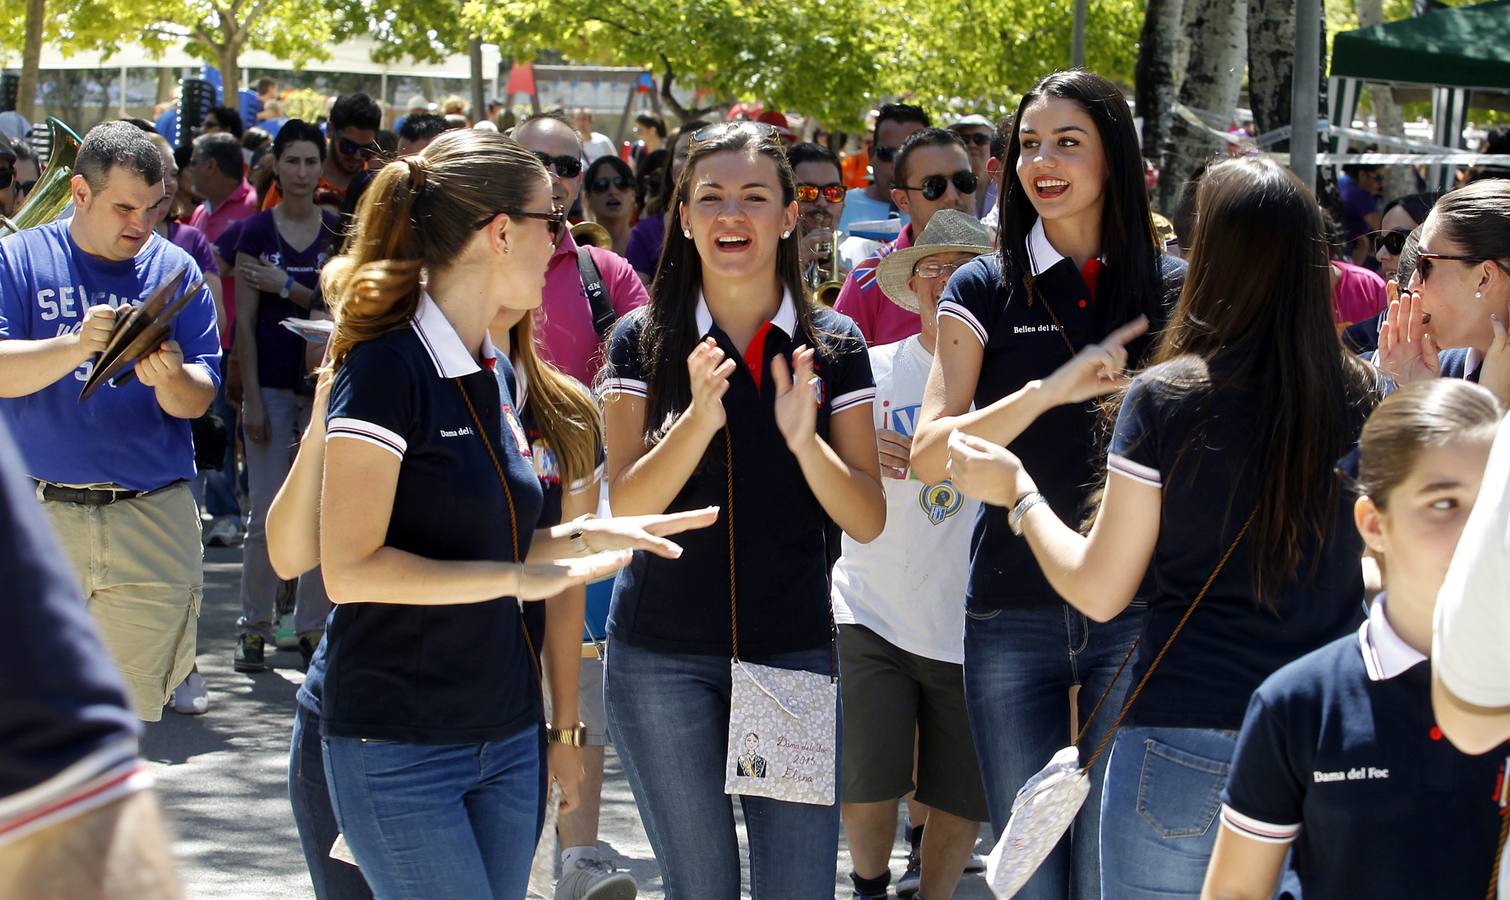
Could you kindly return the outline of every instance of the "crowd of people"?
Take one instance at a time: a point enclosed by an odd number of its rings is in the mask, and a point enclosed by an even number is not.
[[[1489,169],[1451,192],[1378,199],[1379,182],[1348,172],[1340,228],[1297,177],[1266,157],[1213,160],[1165,218],[1154,211],[1133,114],[1115,84],[1077,69],[1045,76],[1006,119],[960,116],[943,127],[907,103],[876,109],[861,184],[836,134],[803,142],[779,112],[668,127],[648,113],[620,149],[583,113],[475,123],[416,96],[391,133],[380,105],[361,93],[335,99],[324,122],[281,119],[271,135],[219,106],[186,146],[143,119],[102,123],[84,137],[63,217],[0,240],[0,546],[21,646],[0,665],[0,896],[34,896],[66,876],[68,897],[171,897],[175,878],[135,736],[167,710],[201,715],[212,701],[195,667],[204,545],[242,546],[241,614],[230,652],[235,671],[257,677],[285,649],[307,670],[292,716],[288,792],[313,887],[319,898],[523,898],[553,797],[559,899],[628,900],[639,890],[597,840],[606,745],[621,761],[669,898],[830,898],[844,864],[855,900],[950,897],[970,870],[982,824],[1001,839],[1037,772],[1069,746],[1089,776],[1088,799],[1018,896],[1036,898],[1492,897],[1501,883],[1510,786],[1510,424],[1510,182]],[[79,395],[134,305],[161,288],[178,311],[167,334],[96,395]],[[37,175],[0,145],[0,206],[12,213]],[[752,720],[746,677],[789,717]],[[816,675],[778,697],[758,672]],[[907,866],[889,866],[904,814]],[[742,805],[748,874],[730,794]],[[792,799],[815,780],[829,800]]]

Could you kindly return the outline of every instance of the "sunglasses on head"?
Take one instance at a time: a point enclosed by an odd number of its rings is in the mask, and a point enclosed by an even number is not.
[[[876,146],[873,150],[873,156],[875,160],[886,163],[890,163],[894,161],[899,152],[900,147],[880,146]]]
[[[925,200],[932,202],[939,199],[945,194],[951,182],[958,192],[966,195],[973,194],[978,187],[979,179],[970,170],[962,170],[949,175],[931,175],[923,177],[918,185],[896,185],[899,189],[920,191]]]
[[[829,203],[839,203],[844,201],[846,194],[846,189],[843,184],[835,182],[823,185],[818,185],[807,183],[797,183],[795,190],[795,196],[798,201],[804,203],[816,202],[820,196]]]
[[[535,151],[534,155],[538,158],[547,170],[553,170],[562,178],[575,178],[582,172],[583,164],[580,156],[561,155],[555,156],[539,151]]]
[[[992,135],[978,132],[962,133],[959,135],[966,144],[973,144],[977,146],[989,146],[992,141]]]
[[[589,186],[590,192],[595,193],[602,193],[612,188],[620,190],[627,190],[634,187],[633,181],[621,175],[611,176],[601,176],[594,179]]]
[[[1376,255],[1382,249],[1387,250],[1392,256],[1400,256],[1411,229],[1397,228],[1390,231],[1375,234],[1373,238],[1374,251]]]
[[[566,212],[564,208],[557,206],[550,213],[542,212],[502,209],[489,214],[480,220],[473,226],[475,230],[481,230],[486,227],[499,215],[506,215],[512,218],[526,218],[544,220],[552,240],[552,247],[558,247],[566,230]]]
[[[377,155],[381,150],[374,144],[363,145],[345,138],[337,138],[336,148],[339,153],[346,156],[359,156],[364,159],[369,159]]]
[[[757,121],[739,120],[730,122],[717,123],[703,127],[693,134],[692,140],[695,144],[727,136],[742,131],[756,137],[765,137],[779,133],[772,124]]]

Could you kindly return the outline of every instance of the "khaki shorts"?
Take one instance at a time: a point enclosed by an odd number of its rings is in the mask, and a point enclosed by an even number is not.
[[[122,675],[137,716],[144,721],[159,721],[170,693],[189,673],[195,660],[198,618],[203,590],[202,546],[198,510],[187,483],[179,483],[155,493],[102,506],[46,501],[42,504],[76,575],[82,583],[85,602]]]

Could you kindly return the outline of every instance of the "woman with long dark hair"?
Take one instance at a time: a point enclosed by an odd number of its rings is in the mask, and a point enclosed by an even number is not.
[[[666,240],[667,229],[671,227],[673,195],[680,176],[685,167],[693,135],[708,124],[700,120],[683,124],[670,144],[671,154],[667,167],[663,170],[657,193],[647,197],[641,219],[632,231],[624,256],[648,285],[655,276]]]
[[[962,432],[951,436],[948,469],[961,490],[1009,514],[1054,590],[1080,613],[1103,623],[1124,614],[1149,576],[1148,609],[1128,681],[1141,687],[1109,753],[1101,804],[1101,891],[1108,898],[1198,897],[1216,831],[1214,821],[1247,702],[1263,679],[1285,664],[1356,628],[1363,594],[1361,548],[1335,464],[1354,443],[1377,394],[1376,373],[1343,348],[1331,324],[1331,293],[1322,210],[1296,177],[1267,158],[1221,162],[1209,170],[1199,190],[1196,238],[1182,295],[1147,369],[1133,381],[1118,405],[1103,498],[1087,535],[1079,534],[1040,492],[1034,465],[1001,446]],[[1110,391],[1121,383],[1124,341],[1136,326],[1080,353],[1037,388],[1048,406]],[[1101,711],[1109,726],[1120,704]],[[1163,661],[1144,685],[1156,657]]]
[[[616,156],[601,156],[587,166],[583,186],[583,199],[593,221],[608,231],[612,241],[611,249],[622,256],[626,251],[636,213],[635,199],[636,183],[633,173],[628,164]]]
[[[1407,295],[1392,303],[1379,333],[1378,365],[1404,383],[1440,375],[1468,378],[1490,388],[1502,402],[1510,403],[1510,278],[1510,179],[1485,179],[1454,190],[1440,197],[1421,227],[1416,263]]]
[[[548,261],[566,229],[564,211],[551,206],[551,185],[542,164],[514,140],[470,129],[444,134],[421,153],[385,165],[362,198],[348,251],[331,263],[322,285],[337,315],[328,353],[333,367],[319,514],[320,558],[335,606],[310,672],[318,680],[323,759],[335,819],[374,894],[381,897],[522,897],[542,820],[544,781],[539,653],[517,601],[554,597],[628,561],[621,551],[550,563],[560,557],[637,548],[675,556],[680,548],[647,532],[668,533],[712,517],[582,521],[536,530],[545,501],[528,440],[517,414],[522,385],[507,356],[496,353],[487,332],[502,306],[525,312],[539,306]],[[546,728],[547,742],[581,746],[581,725]],[[559,400],[536,373],[532,388],[543,401]]]
[[[1039,477],[1050,505],[1067,520],[1082,516],[1099,477],[1098,412],[1087,393],[1050,398],[1044,380],[1069,358],[1141,316],[1158,326],[1183,277],[1184,265],[1158,253],[1137,137],[1126,101],[1114,85],[1090,72],[1068,71],[1048,76],[1024,96],[1013,120],[999,209],[1001,251],[963,266],[950,281],[939,303],[939,341],[912,450],[913,469],[930,484],[946,479],[947,437],[956,429],[1013,449]],[[964,669],[969,712],[995,833],[1004,831],[1017,790],[1072,738],[1069,722],[1084,721],[1141,628],[1141,605],[1107,622],[1094,621],[1061,600],[1023,541],[1012,534],[1006,510],[984,504],[977,517],[966,606]],[[1103,765],[1091,770],[1091,797],[1077,821],[1072,840],[1058,847],[1020,896],[1050,900],[1098,897],[1098,801]],[[1081,744],[1094,746],[1108,722],[1097,719]],[[1124,687],[1116,688],[1107,703],[1119,703]],[[1146,339],[1133,342],[1134,357],[1141,355]],[[1077,685],[1078,712],[1069,697]]]
[[[619,513],[643,514],[720,505],[720,524],[689,536],[675,568],[639,553],[614,586],[604,687],[608,723],[662,873],[668,900],[734,900],[740,896],[741,868],[733,811],[724,786],[732,687],[730,658],[791,670],[831,674],[835,666],[826,528],[830,521],[862,543],[881,533],[886,515],[870,406],[875,391],[863,340],[851,320],[815,305],[805,292],[799,260],[795,182],[781,138],[770,126],[740,121],[698,131],[672,199],[673,222],[649,305],[622,319],[611,341],[604,393],[611,503]],[[807,898],[833,894],[840,808],[742,795],[752,860],[751,889],[754,898]]]

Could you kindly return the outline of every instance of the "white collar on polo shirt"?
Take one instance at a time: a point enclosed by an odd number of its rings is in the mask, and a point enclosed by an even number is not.
[[[427,292],[422,291],[417,310],[411,321],[411,325],[419,338],[441,378],[458,378],[478,372],[481,368],[466,348],[452,325]],[[496,359],[496,350],[485,332],[481,349],[483,359]]]
[[[1427,657],[1404,642],[1390,625],[1385,614],[1386,594],[1380,593],[1371,605],[1369,617],[1359,629],[1359,641],[1368,677],[1372,681],[1388,680],[1401,674],[1421,662],[1425,661]]]
[[[795,305],[790,291],[784,289],[782,301],[775,316],[771,319],[771,323],[782,330],[790,338],[796,336],[797,320]],[[714,322],[704,296],[700,290],[696,306],[695,321],[700,337],[705,337],[711,332]]]
[[[1028,261],[1032,276],[1038,276],[1066,258],[1050,242],[1046,235],[1042,218],[1038,218],[1027,237]],[[1098,258],[1105,264],[1105,254]]]

